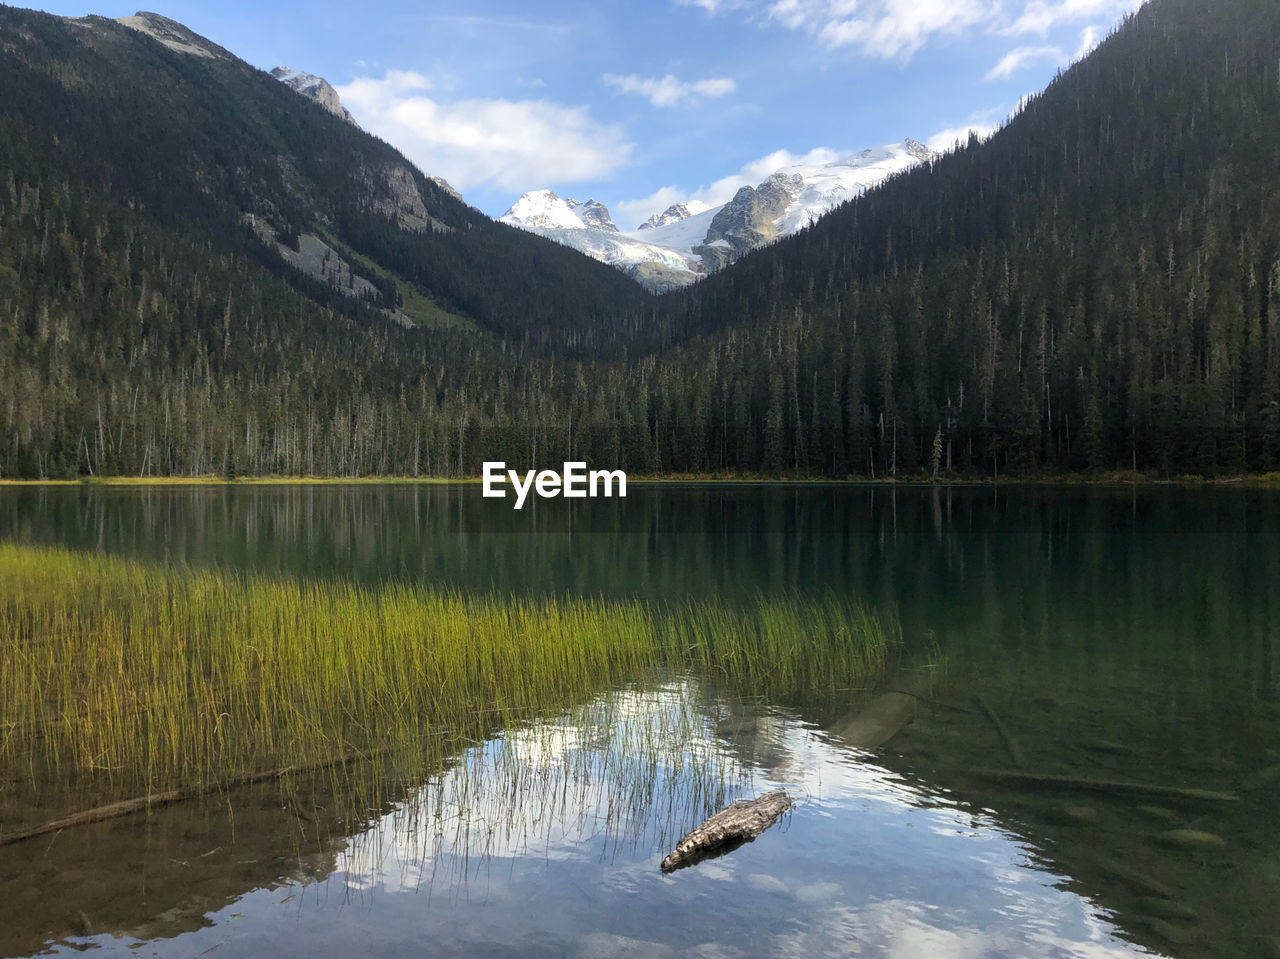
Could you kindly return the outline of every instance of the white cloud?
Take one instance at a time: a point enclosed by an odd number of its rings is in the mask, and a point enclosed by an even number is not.
[[[1086,20],[1115,20],[1141,7],[1146,0],[675,0],[676,4],[698,6],[713,14],[736,8],[751,8],[748,18],[773,21],[793,30],[807,32],[828,49],[849,47],[872,57],[908,59],[934,37],[957,37],[973,30],[1008,35],[1035,33],[1044,36],[1061,25]]]
[[[927,147],[936,152],[947,152],[953,149],[958,143],[962,146],[966,144],[971,133],[975,134],[981,139],[987,139],[999,126],[992,123],[971,123],[964,125],[944,129],[939,131],[925,141]]]
[[[1003,32],[1014,35],[1028,33],[1034,33],[1044,36],[1053,28],[1061,24],[1088,18],[1093,19],[1102,18],[1117,19],[1141,7],[1146,0],[1030,0],[1024,7],[1021,13]]]
[[[1081,37],[1081,42],[1073,58],[1073,62],[1083,59],[1087,55],[1097,46],[1102,36],[1102,31],[1098,26],[1092,25],[1085,28]]]
[[[769,7],[769,16],[791,29],[807,31],[829,48],[852,46],[867,54],[884,58],[910,57],[935,35],[956,35],[973,26],[993,23],[1000,17],[1002,6],[999,0],[837,0],[775,0]]]
[[[947,152],[953,149],[957,143],[964,145],[968,140],[971,133],[977,135],[980,140],[985,140],[998,130],[1009,113],[1005,106],[1001,105],[973,113],[968,118],[966,122],[939,130],[925,141],[927,147],[937,152]],[[1025,96],[1012,111],[1012,115],[1016,115],[1022,107]]]
[[[431,97],[433,83],[420,73],[390,70],[381,78],[360,78],[337,88],[342,100],[364,128],[395,145],[428,174],[442,176],[460,190],[483,186],[522,191],[536,185],[562,184],[606,178],[629,161],[632,148],[620,127],[595,121],[587,109],[546,100],[464,99],[445,103]]]
[[[643,77],[633,74],[624,76],[606,73],[603,78],[604,82],[624,93],[638,94],[648,99],[653,106],[666,109],[692,100],[719,98],[734,92],[736,88],[735,80],[721,77],[689,82],[681,81],[669,74],[660,78]]]
[[[674,186],[666,186],[645,197],[617,202],[611,206],[625,228],[632,228],[656,212],[661,212],[674,203],[697,201],[710,207],[720,205],[731,199],[742,186],[755,186],[779,169],[798,164],[811,165],[830,163],[845,155],[827,147],[817,147],[804,154],[795,154],[787,150],[779,150],[744,164],[739,171],[719,179],[710,184],[691,191]]]
[[[398,96],[413,91],[427,91],[433,89],[437,84],[424,75],[415,71],[387,70],[381,81],[370,78],[359,78],[344,86],[337,87],[341,98],[366,99],[373,95]]]
[[[972,113],[965,123],[939,130],[925,141],[927,147],[937,152],[949,152],[958,143],[963,146],[967,141],[971,133],[977,135],[980,140],[986,140],[1010,120],[1018,115],[1039,93],[1030,92],[1020,97],[1010,111],[1004,104]]]
[[[991,82],[997,80],[1006,79],[1016,72],[1034,63],[1047,61],[1055,63],[1065,63],[1068,57],[1060,47],[1051,46],[1019,46],[1008,53],[986,74],[984,81]]]
[[[1077,62],[1089,54],[1098,44],[1102,37],[1102,29],[1096,25],[1089,25],[1082,31],[1080,42],[1074,54],[1068,56],[1062,47],[1056,45],[1020,46],[1008,52],[983,78],[987,82],[1006,79],[1021,69],[1038,62],[1048,62],[1064,65]]]

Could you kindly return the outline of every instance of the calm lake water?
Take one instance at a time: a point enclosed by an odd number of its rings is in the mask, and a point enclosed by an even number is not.
[[[738,603],[778,591],[851,596],[899,615],[905,642],[880,690],[849,690],[822,702],[773,702],[720,689],[703,677],[667,676],[571,705],[516,732],[449,745],[447,762],[429,777],[392,763],[296,787],[253,787],[0,849],[0,955],[73,953],[140,956],[883,956],[1280,956],[1280,801],[1280,495],[1240,489],[1040,489],[633,485],[626,500],[532,503],[519,513],[470,486],[345,486],[153,488],[16,488],[0,490],[0,540],[61,545],[155,561],[367,582],[406,580],[481,592],[582,594],[653,599],[711,596]],[[798,800],[788,817],[752,844],[668,876],[657,865],[681,834],[723,802],[785,785]],[[904,689],[917,701],[914,721],[874,754],[858,748],[854,719]],[[1130,790],[1130,783],[1232,793],[1229,801]],[[991,770],[1016,770],[1041,781],[1000,779]]]

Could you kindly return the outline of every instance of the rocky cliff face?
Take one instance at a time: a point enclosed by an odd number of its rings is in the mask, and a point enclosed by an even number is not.
[[[779,236],[778,222],[801,192],[805,182],[800,174],[779,172],[770,176],[757,187],[745,186],[739,189],[731,201],[723,206],[713,219],[703,243],[694,247],[694,252],[700,255],[710,271],[721,268],[752,249],[773,241]]]
[[[437,225],[428,214],[423,198],[411,171],[405,165],[389,165],[375,170],[365,170],[363,179],[370,189],[370,206],[375,212],[395,220],[401,228],[415,232],[422,232]]]
[[[286,66],[277,66],[271,71],[271,75],[304,96],[315,101],[330,112],[353,124],[355,120],[342,104],[336,90],[323,78],[307,73],[296,71]]]
[[[459,201],[463,201],[462,195],[449,184],[445,178],[437,175],[428,175],[428,179],[430,180],[446,194]]]
[[[609,211],[605,205],[593,199],[584,202],[585,201],[567,200],[570,208],[583,222],[586,228],[618,233],[616,225],[612,221]]]
[[[426,205],[411,171],[405,165],[390,165],[376,169],[361,170],[361,178],[370,192],[369,206],[376,212],[394,219],[401,228],[417,232],[444,227],[428,215]],[[331,113],[358,127],[353,117],[342,104],[336,90],[323,78],[278,65],[269,74],[300,94],[316,102]],[[463,198],[441,177],[427,177],[443,191],[459,201]],[[608,219],[607,209],[603,215]]]

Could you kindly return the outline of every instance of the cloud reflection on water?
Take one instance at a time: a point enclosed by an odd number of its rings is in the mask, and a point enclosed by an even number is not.
[[[392,954],[411,942],[430,941],[435,952],[461,955],[562,954],[634,940],[645,954],[799,956],[1075,956],[1089,959],[1140,954],[1089,901],[1054,886],[1063,878],[1031,867],[1026,845],[992,818],[957,806],[830,740],[822,731],[782,711],[714,698],[689,681],[650,690],[622,690],[559,718],[474,746],[450,769],[347,843],[335,872],[286,908],[256,892],[214,915],[216,928],[154,945],[158,955],[233,941],[237,953],[265,949],[282,921],[309,955],[339,955],[353,928],[361,928],[368,954]],[[672,877],[661,876],[656,864],[677,837],[724,801],[783,785],[799,798],[793,815],[751,845]],[[240,930],[228,918],[234,914],[247,916]]]

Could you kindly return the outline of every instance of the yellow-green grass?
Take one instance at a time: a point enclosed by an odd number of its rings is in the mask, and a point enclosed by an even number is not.
[[[90,784],[100,793],[205,785],[283,766],[313,763],[368,750],[401,747],[439,735],[482,735],[645,677],[652,669],[692,671],[781,698],[857,685],[879,670],[899,631],[895,620],[839,599],[762,598],[742,609],[711,601],[661,605],[587,598],[476,596],[408,584],[369,586],[152,565],[102,555],[0,544],[0,768],[32,781]]]

